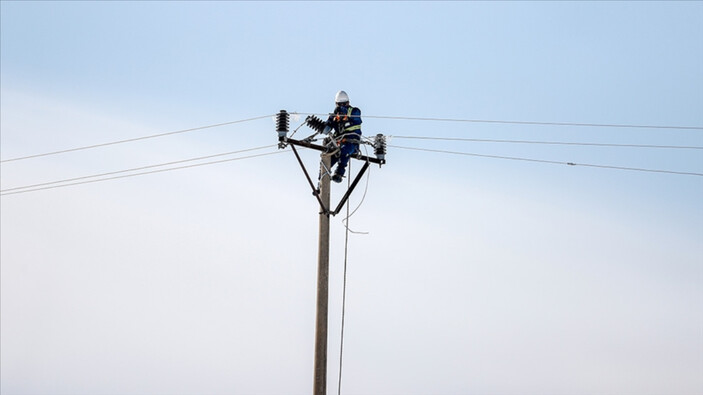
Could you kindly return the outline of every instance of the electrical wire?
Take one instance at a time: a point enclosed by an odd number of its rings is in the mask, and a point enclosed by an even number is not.
[[[578,146],[618,147],[621,148],[644,148],[667,149],[688,149],[703,150],[703,146],[685,146],[663,145],[631,144],[592,143],[576,142],[535,141],[531,140],[514,140],[492,139],[464,138],[435,137],[415,136],[387,136],[392,138],[399,139],[433,140],[450,141],[482,142],[491,143],[504,143],[527,144],[561,145]]]
[[[344,257],[343,276],[342,304],[341,319],[340,349],[339,364],[338,389],[338,395],[341,395],[342,376],[343,366],[344,335],[345,321],[346,299],[347,278],[348,256],[348,243],[350,230],[348,224],[345,224],[346,229],[345,236]],[[346,218],[347,222],[350,216],[350,204],[348,199],[346,205]],[[348,178],[348,188],[351,188],[351,178]],[[349,163],[350,166],[349,171],[351,175],[351,163]]]
[[[143,140],[166,136],[185,133],[195,131],[235,124],[247,122],[271,117],[273,115],[266,115],[257,117],[239,120],[216,124],[180,130],[168,132],[145,136],[121,140],[110,142],[91,145],[56,151],[3,160],[0,160],[0,163],[3,163],[47,156],[71,152],[90,149],[107,146]]]
[[[370,232],[355,231],[351,229],[348,225],[348,219],[356,213],[362,205],[364,201],[368,191],[369,182],[370,178],[371,168],[370,166],[367,170],[367,172],[364,192],[359,203],[355,209],[342,220],[343,224],[348,231],[354,234],[368,235]],[[367,150],[366,155],[368,159],[368,148],[364,147]],[[350,162],[350,175],[351,173],[351,160]],[[351,180],[349,178],[349,183]]]
[[[4,193],[16,190],[34,188],[48,185],[59,184],[86,179],[90,178],[94,178],[123,173],[131,172],[140,170],[177,164],[201,160],[230,155],[269,148],[275,147],[275,145],[268,145],[270,146],[265,146],[217,154],[199,157],[176,161],[128,169],[104,173],[85,176],[66,179],[55,181],[36,184],[19,187],[7,188],[0,191],[0,193]]]
[[[390,116],[378,115],[366,115],[365,118],[389,119],[398,120],[425,121],[454,122],[487,123],[529,125],[569,126],[590,127],[633,128],[664,129],[687,130],[703,130],[703,127],[695,126],[644,125],[626,124],[608,124],[590,123],[556,122],[516,121],[477,119],[468,119],[446,118]],[[256,117],[198,127],[150,135],[115,141],[37,154],[8,159],[0,160],[0,163],[4,163],[72,152],[137,141],[184,133],[229,125],[257,120],[267,118],[275,115],[275,113]],[[306,113],[312,115],[319,115],[323,116],[329,114],[315,113]],[[296,115],[300,113],[295,112],[290,114]],[[637,146],[635,145],[621,145],[624,146]],[[668,148],[680,148],[678,147],[665,147]],[[693,149],[701,149],[699,146]]]
[[[548,122],[526,121],[485,120],[479,119],[461,119],[439,118],[402,117],[390,116],[372,116],[366,115],[365,118],[391,119],[398,120],[427,121],[459,122],[478,123],[510,124],[521,125],[563,126],[594,127],[625,128],[660,129],[691,130],[703,130],[703,127],[695,126],[680,126],[658,125],[615,124],[584,123],[562,122]]]
[[[599,127],[616,128],[630,128],[653,129],[688,130],[699,130],[703,131],[703,126],[683,126],[661,125],[616,124],[587,123],[565,122],[518,121],[481,119],[434,118],[430,117],[385,116],[383,115],[365,115],[364,118],[419,121],[450,122],[478,123],[501,124],[526,125],[555,126]],[[330,115],[326,113],[302,113],[304,114],[324,116]]]
[[[222,163],[253,158],[277,154],[282,153],[286,151],[275,151],[267,153],[258,154],[235,158],[226,159],[170,168],[154,170],[131,174],[121,175],[110,177],[61,184],[59,185],[44,186],[31,189],[24,189],[5,192],[6,191],[0,191],[0,196],[19,194],[38,191],[65,187],[111,180],[137,176],[164,172],[183,169],[203,166]],[[134,171],[139,168],[129,169],[131,170],[119,171],[121,172]],[[166,164],[154,165],[150,167],[162,166]],[[95,176],[86,176],[84,178],[97,177]],[[120,172],[112,172],[116,174]]]
[[[369,232],[359,232],[351,230],[349,226],[349,218],[357,212],[363,203],[367,194],[370,176],[370,167],[367,174],[365,190],[359,203],[355,209],[350,214],[350,201],[347,199],[346,206],[346,215],[342,222],[345,227],[345,252],[343,274],[343,287],[342,310],[341,324],[340,345],[339,370],[338,387],[338,395],[341,395],[341,391],[343,364],[344,337],[346,297],[347,280],[348,244],[349,233],[366,235]],[[351,175],[352,169],[352,160],[349,163],[349,174]],[[347,188],[351,188],[351,177],[348,180]],[[368,158],[368,149],[365,147],[367,150],[366,155]]]
[[[627,167],[604,165],[579,163],[558,161],[536,159],[517,157],[490,155],[442,150],[420,148],[408,147],[393,145],[389,145],[389,147],[408,150],[431,152],[470,156],[487,158],[500,159],[541,163],[588,167],[623,170],[647,172],[696,176],[703,176],[703,173],[689,172],[676,171]]]
[[[306,125],[306,123],[305,121],[299,125],[291,134],[288,138],[292,138],[295,134],[302,126]]]

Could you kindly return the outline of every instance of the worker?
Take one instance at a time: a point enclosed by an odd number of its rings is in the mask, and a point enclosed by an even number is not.
[[[356,154],[359,149],[359,143],[361,135],[361,113],[360,109],[350,105],[349,98],[345,91],[339,91],[335,97],[335,101],[336,107],[333,114],[331,114],[325,123],[325,128],[323,133],[328,134],[337,142],[339,149],[331,158],[331,165],[330,169],[337,164],[337,167],[332,177],[332,181],[339,183],[342,181],[350,156]]]

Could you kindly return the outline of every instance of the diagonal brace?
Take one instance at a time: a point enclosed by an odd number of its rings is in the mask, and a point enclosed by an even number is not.
[[[330,212],[333,216],[337,215],[341,210],[347,200],[368,168],[369,166],[369,161],[366,161],[364,165],[355,178],[350,187],[342,198],[334,212]]]
[[[294,145],[290,145],[304,173],[309,183],[309,184],[313,191],[313,194],[317,199],[324,214],[329,215],[330,213],[329,209],[325,207],[325,206],[320,197],[320,193],[318,189],[314,185]]]

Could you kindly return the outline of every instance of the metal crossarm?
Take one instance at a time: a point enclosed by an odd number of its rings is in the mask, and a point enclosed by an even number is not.
[[[311,143],[306,141],[291,139],[286,139],[285,141],[293,146],[299,146],[323,152],[327,152],[328,148],[324,146]],[[382,165],[386,163],[385,159],[380,159],[363,155],[353,155],[352,157],[363,161],[372,163]]]

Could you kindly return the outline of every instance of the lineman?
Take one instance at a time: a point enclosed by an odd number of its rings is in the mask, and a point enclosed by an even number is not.
[[[337,142],[340,148],[338,152],[331,158],[331,168],[337,163],[337,167],[331,180],[339,184],[342,181],[350,156],[358,152],[358,148],[361,135],[361,113],[360,109],[350,105],[349,98],[345,91],[339,91],[335,97],[335,101],[336,107],[333,114],[330,115],[325,123],[326,126],[323,133],[328,134],[333,133],[332,136]]]

